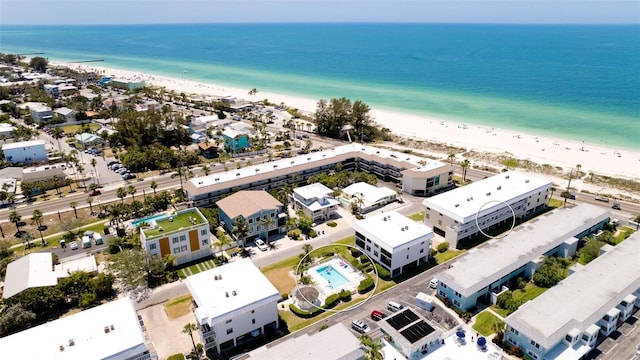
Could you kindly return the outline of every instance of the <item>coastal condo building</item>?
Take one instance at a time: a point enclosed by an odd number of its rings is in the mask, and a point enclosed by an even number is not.
[[[330,172],[338,169],[362,171],[376,175],[381,180],[395,183],[397,187],[412,195],[425,196],[437,193],[453,186],[453,167],[448,164],[404,153],[396,152],[355,143],[353,143],[325,150],[236,169],[192,179],[185,184],[184,189],[189,200],[193,201],[196,206],[214,206],[215,202],[227,194],[241,190],[269,190],[287,185],[306,185],[309,178],[317,174]]]
[[[423,224],[414,221],[407,217],[393,211],[386,213],[381,213],[363,220],[358,221],[353,224],[355,232],[355,246],[389,271],[393,278],[407,270],[427,263],[430,255],[430,244],[434,234],[431,228]]]
[[[149,342],[130,298],[126,297],[46,323],[0,339],[0,348],[4,358],[47,359],[69,360],[90,359],[117,360],[153,360],[158,359],[153,343]]]
[[[479,303],[487,305],[495,304],[498,296],[510,289],[514,289],[518,278],[530,279],[543,263],[545,256],[571,257],[575,254],[579,240],[602,229],[611,220],[608,210],[588,204],[581,204],[572,208],[564,208],[539,216],[535,222],[522,224],[502,239],[494,239],[489,241],[482,247],[472,250],[469,254],[454,262],[451,268],[447,269],[438,276],[437,296],[460,310],[472,310]]]
[[[195,318],[204,343],[205,350],[215,349],[218,354],[223,355],[231,349],[262,336],[271,335],[279,327],[277,302],[281,299],[281,295],[271,282],[263,275],[250,259],[242,259],[188,277],[185,282],[193,298]]]
[[[425,223],[433,228],[434,232],[444,238],[452,248],[457,248],[459,243],[482,235],[485,230],[489,230],[509,224],[514,224],[517,219],[522,219],[533,215],[545,209],[552,183],[549,181],[518,172],[508,171],[426,199],[422,202],[425,209]]]
[[[533,359],[559,359],[576,360],[581,359],[595,347],[598,335],[608,336],[633,314],[640,305],[640,260],[640,233],[637,232],[616,246],[611,248],[582,268],[577,270],[555,286],[536,298],[526,303],[505,319],[506,326],[505,340],[514,346],[519,346],[527,356]]]
[[[209,224],[207,220],[197,208],[191,208],[179,211],[173,214],[158,215],[150,218],[141,220],[138,224],[140,235],[142,248],[152,255],[157,255],[163,257],[171,254],[174,258],[174,264],[177,265],[205,257],[211,255],[211,245]]]

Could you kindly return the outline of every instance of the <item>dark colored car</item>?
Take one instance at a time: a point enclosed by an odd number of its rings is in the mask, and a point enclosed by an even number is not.
[[[101,191],[96,189],[92,190],[89,194],[91,196],[96,196],[101,195]]]
[[[373,321],[378,321],[384,319],[386,316],[386,314],[382,312],[377,310],[373,310],[371,313],[371,319],[375,320]]]
[[[620,204],[616,203],[614,205],[613,203],[612,209],[619,210],[621,210],[621,208]]]

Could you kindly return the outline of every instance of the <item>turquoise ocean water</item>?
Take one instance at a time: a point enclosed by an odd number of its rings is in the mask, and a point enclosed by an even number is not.
[[[51,60],[71,61],[105,59],[96,65],[158,74],[249,89],[262,90],[315,99],[345,96],[353,100],[361,99],[373,107],[435,116],[463,122],[530,132],[536,134],[571,139],[620,148],[640,149],[640,25],[567,26],[419,24],[196,24],[192,25],[43,26],[0,26],[0,52],[11,53],[43,52]]]

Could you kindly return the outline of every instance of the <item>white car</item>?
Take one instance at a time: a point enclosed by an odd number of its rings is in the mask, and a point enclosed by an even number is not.
[[[256,246],[262,251],[264,251],[268,250],[268,248],[264,241],[261,239],[256,239],[255,242]]]
[[[360,333],[366,333],[370,332],[371,329],[364,321],[360,320],[355,320],[351,322],[352,329],[353,329]]]
[[[76,250],[78,249],[78,245],[76,241],[74,241],[70,243],[69,246],[71,250]]]

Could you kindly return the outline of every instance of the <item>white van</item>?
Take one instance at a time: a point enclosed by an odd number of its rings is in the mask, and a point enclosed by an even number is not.
[[[389,301],[388,304],[387,309],[392,312],[394,312],[402,310],[404,308],[403,305],[393,301]]]
[[[83,236],[82,239],[82,248],[90,248],[92,244],[91,243],[91,238],[87,236]]]
[[[437,278],[434,278],[430,281],[429,286],[430,288],[435,289],[437,288],[439,281]]]

